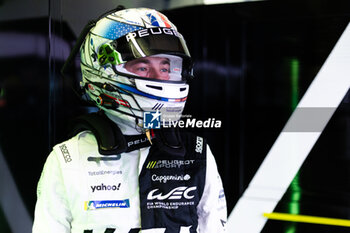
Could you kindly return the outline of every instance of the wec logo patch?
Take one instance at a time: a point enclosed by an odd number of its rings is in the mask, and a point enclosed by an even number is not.
[[[183,197],[188,200],[194,198],[194,195],[190,195],[190,191],[191,192],[197,189],[197,186],[189,187],[182,186],[180,187],[175,188],[168,193],[164,195],[162,193],[154,194],[160,189],[155,189],[149,192],[148,196],[147,194],[147,199],[150,200],[163,200],[167,199],[172,200],[178,200],[182,198]]]

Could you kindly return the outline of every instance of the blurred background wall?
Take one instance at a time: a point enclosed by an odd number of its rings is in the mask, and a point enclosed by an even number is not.
[[[220,173],[223,179],[229,214],[247,186],[294,109],[326,59],[348,23],[350,16],[350,2],[324,0],[282,1],[183,1],[161,0],[128,1],[10,0],[0,0],[0,126],[0,232],[5,233],[30,231],[36,198],[36,186],[44,163],[53,145],[66,139],[67,123],[70,119],[87,111],[87,107],[81,106],[70,87],[78,82],[73,79],[64,79],[60,76],[59,71],[70,51],[80,31],[88,21],[121,4],[127,7],[150,7],[163,11],[185,37],[195,63],[194,71],[196,78],[191,85],[185,112],[198,119],[214,118],[223,121],[220,129],[191,129],[207,138],[217,161]],[[350,96],[348,92],[284,196],[276,207],[276,211],[301,214],[318,215],[348,219],[350,215],[350,142]],[[262,232],[349,232],[349,228],[269,221]],[[76,78],[80,76],[78,66],[74,70]],[[18,222],[24,223],[20,229]]]

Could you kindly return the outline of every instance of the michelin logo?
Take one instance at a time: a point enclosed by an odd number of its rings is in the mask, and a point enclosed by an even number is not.
[[[83,204],[85,205],[84,209],[87,210],[93,210],[105,208],[129,208],[130,206],[129,198],[124,200],[110,200],[92,201],[87,201]]]

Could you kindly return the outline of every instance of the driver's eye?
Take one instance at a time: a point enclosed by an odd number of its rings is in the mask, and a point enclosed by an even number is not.
[[[147,71],[147,68],[145,67],[139,67],[138,70],[141,71]]]

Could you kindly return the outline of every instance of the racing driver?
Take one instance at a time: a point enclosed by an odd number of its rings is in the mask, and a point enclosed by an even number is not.
[[[134,232],[171,233],[217,233],[225,231],[226,215],[226,200],[215,160],[204,138],[186,132],[182,129],[162,125],[160,118],[166,117],[174,121],[178,121],[184,107],[189,89],[188,81],[192,78],[192,61],[184,40],[173,24],[163,14],[152,9],[142,8],[124,9],[120,7],[115,10],[107,13],[89,25],[88,30],[83,30],[79,46],[82,72],[81,87],[86,97],[98,107],[100,111],[81,116],[75,121],[72,138],[55,146],[46,161],[38,186],[33,233],[130,233]]]

